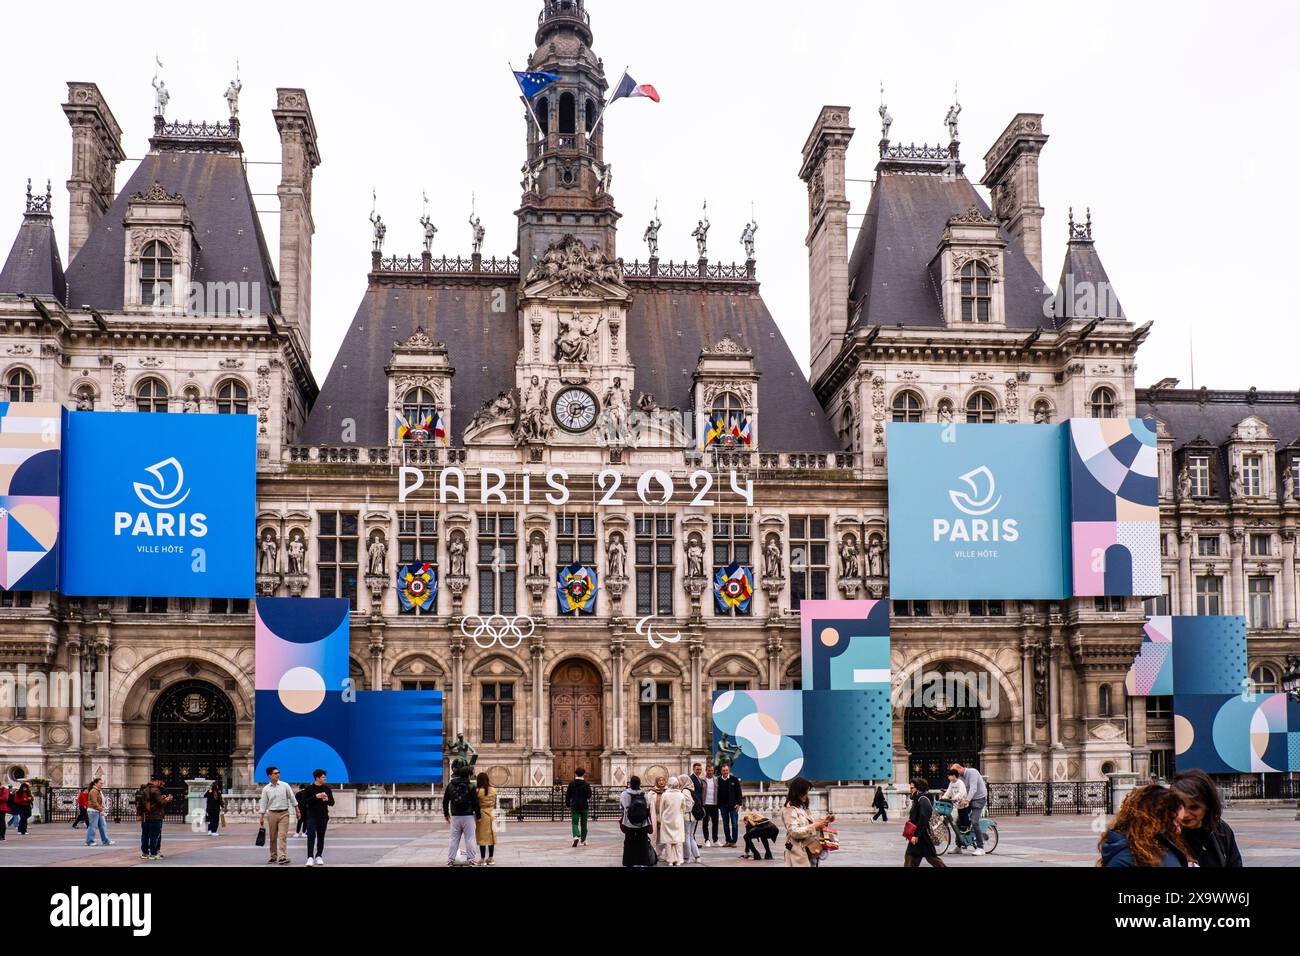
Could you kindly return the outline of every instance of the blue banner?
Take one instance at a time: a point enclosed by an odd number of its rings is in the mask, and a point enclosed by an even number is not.
[[[67,415],[62,474],[63,502],[61,569],[62,592],[69,595],[245,598],[254,596],[256,418],[252,415],[159,414],[118,412],[72,412]]]

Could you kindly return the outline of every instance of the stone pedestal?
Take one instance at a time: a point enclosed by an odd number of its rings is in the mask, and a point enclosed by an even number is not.
[[[284,576],[284,582],[291,597],[301,597],[306,589],[308,582],[308,576],[304,574],[289,573]]]
[[[267,597],[273,596],[279,588],[281,581],[281,575],[277,573],[260,573],[256,575],[255,583],[257,596]]]
[[[838,582],[838,586],[843,595],[845,600],[856,600],[862,588],[862,581],[858,579],[842,579]]]
[[[525,579],[525,585],[529,594],[531,611],[534,617],[541,616],[541,605],[552,583],[550,577],[543,575],[527,575]]]
[[[187,794],[187,803],[186,822],[196,831],[202,829],[206,811],[206,800],[205,796],[213,781],[209,779],[197,778],[186,780]]]
[[[1111,786],[1111,803],[1110,810],[1112,814],[1117,813],[1125,797],[1137,787],[1138,774],[1126,771],[1124,772],[1115,772],[1107,775]]]
[[[702,617],[701,610],[701,599],[709,584],[707,577],[686,577],[683,581],[683,586],[690,600],[691,610],[690,614],[692,619],[698,619]]]

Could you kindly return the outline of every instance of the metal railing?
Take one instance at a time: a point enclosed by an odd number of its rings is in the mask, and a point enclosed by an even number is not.
[[[69,824],[77,818],[77,799],[79,788],[50,788],[44,796],[44,821],[52,823],[64,822]],[[104,811],[110,823],[117,823],[137,820],[136,801],[136,790],[127,788],[102,788]],[[165,819],[184,819],[188,806],[185,793],[172,790],[165,790],[173,796],[172,802],[166,805],[164,811]]]
[[[1051,815],[1055,813],[1076,813],[1110,812],[1110,781],[1085,781],[1080,782],[1010,783],[987,783],[989,798],[987,810],[990,815]]]

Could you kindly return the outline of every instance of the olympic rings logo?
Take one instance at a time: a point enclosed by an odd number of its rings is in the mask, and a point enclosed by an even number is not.
[[[508,618],[502,615],[495,615],[485,618],[476,615],[461,619],[460,632],[467,638],[472,639],[477,646],[483,649],[488,649],[499,643],[505,649],[516,649],[525,638],[532,636],[536,626],[534,620],[528,616],[516,616]],[[486,644],[479,639],[485,634],[489,639]],[[521,625],[526,625],[526,632]]]

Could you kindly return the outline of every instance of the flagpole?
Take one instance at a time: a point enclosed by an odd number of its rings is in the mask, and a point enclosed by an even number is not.
[[[594,136],[603,121],[603,117],[608,107],[612,101],[612,99],[603,103],[601,111],[596,120],[588,137]],[[615,85],[614,93],[616,93],[623,79],[627,77],[627,69],[626,67],[619,79],[619,83]]]
[[[523,101],[530,116],[533,120],[540,136],[544,139],[546,135],[531,105],[531,101],[527,96],[523,95],[521,90],[521,100]],[[508,60],[508,65],[514,77],[515,72],[512,63]],[[516,83],[518,87],[518,79],[516,76]],[[531,164],[532,157],[529,158]]]

